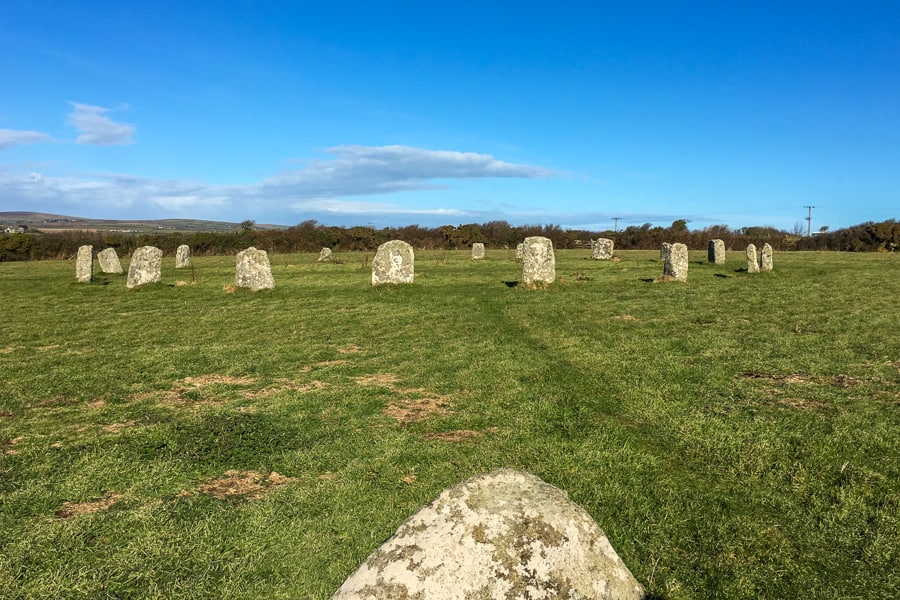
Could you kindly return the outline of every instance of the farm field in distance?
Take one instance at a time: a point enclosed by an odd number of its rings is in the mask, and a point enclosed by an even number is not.
[[[618,251],[619,262],[590,260],[590,249],[556,251],[557,281],[546,290],[530,291],[517,286],[522,271],[511,250],[488,250],[485,261],[472,261],[468,251],[416,251],[416,284],[371,287],[371,253],[335,253],[333,263],[315,263],[316,254],[269,255],[277,288],[255,293],[233,288],[234,256],[194,257],[192,268],[175,270],[173,256],[163,258],[163,283],[127,290],[124,276],[98,273],[91,284],[75,283],[74,261],[0,263],[0,598],[327,598],[405,519],[451,484],[503,466],[527,471],[564,490],[593,516],[630,570],[655,598],[900,598],[900,255],[893,253],[776,252],[773,273],[746,274],[744,252],[729,251],[725,265],[707,264],[705,251],[691,251],[688,282],[657,282],[663,268],[657,251]]]

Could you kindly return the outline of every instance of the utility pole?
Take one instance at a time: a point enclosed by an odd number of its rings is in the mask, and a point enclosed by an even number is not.
[[[620,217],[613,217],[614,223],[614,233],[617,233],[617,224]]]
[[[803,207],[808,209],[808,215],[806,219],[808,223],[808,226],[807,237],[811,237],[811,212],[814,207],[815,209],[815,206],[810,205],[806,205]]]

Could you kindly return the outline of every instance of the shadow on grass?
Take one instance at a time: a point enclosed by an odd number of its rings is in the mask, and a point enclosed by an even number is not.
[[[505,281],[501,283],[503,283],[509,288],[515,288],[519,285],[519,281]]]
[[[730,275],[718,273],[714,274],[714,276],[718,278],[731,278],[732,276]]]

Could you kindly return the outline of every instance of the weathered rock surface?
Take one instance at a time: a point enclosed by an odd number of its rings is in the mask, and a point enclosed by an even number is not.
[[[597,238],[592,245],[592,258],[599,260],[609,260],[612,258],[614,246],[614,241],[606,238]]]
[[[688,273],[688,250],[686,244],[676,243],[671,245],[665,258],[663,276],[675,279],[681,281],[686,281]]]
[[[161,274],[162,250],[152,246],[144,246],[135,250],[132,256],[127,277],[126,287],[131,288],[150,283],[155,283],[161,281]]]
[[[123,269],[117,253],[114,248],[107,248],[97,253],[100,268],[103,273],[114,273],[119,274],[123,273]]]
[[[759,273],[759,265],[757,257],[757,250],[754,244],[749,244],[746,249],[747,271],[749,273]]]
[[[316,262],[330,262],[332,259],[332,250],[324,246],[320,251],[319,255]]]
[[[523,246],[523,269],[522,280],[525,285],[530,286],[544,285],[553,283],[555,279],[555,257],[552,242],[549,238],[538,236],[533,236],[525,239]]]
[[[515,259],[519,260],[523,260],[524,258],[524,243],[518,243],[516,247]]]
[[[504,600],[565,598],[589,600],[602,599],[636,600],[645,598],[644,590],[618,556],[601,529],[586,511],[570,501],[566,493],[530,474],[506,468],[469,479],[446,490],[436,499],[411,517],[349,577],[333,596],[331,600],[468,599]]]
[[[91,282],[93,277],[93,246],[89,245],[84,245],[79,247],[76,256],[76,279],[78,282],[87,283]]]
[[[235,286],[243,288],[248,288],[255,292],[264,289],[274,289],[275,285],[271,270],[269,259],[266,251],[250,247],[238,253],[236,257],[236,263]]]
[[[472,244],[472,260],[479,260],[484,259],[485,255],[485,247],[484,243],[476,242]]]
[[[760,258],[760,271],[764,272],[773,271],[773,249],[769,243],[765,243],[761,251]]]
[[[725,253],[725,245],[723,240],[719,239],[714,239],[709,241],[708,246],[708,262],[714,264],[724,264],[726,258]]]
[[[377,285],[391,283],[395,284],[414,283],[414,253],[412,245],[400,240],[393,240],[379,245],[372,267],[372,285]]]
[[[671,251],[672,244],[665,242],[663,242],[660,247],[660,260],[666,261]]]
[[[179,245],[176,250],[175,261],[175,268],[186,268],[190,266],[190,247],[187,245]]]

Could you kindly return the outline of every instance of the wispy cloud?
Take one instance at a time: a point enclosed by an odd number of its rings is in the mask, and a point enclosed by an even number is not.
[[[133,143],[132,137],[136,130],[134,125],[123,123],[118,123],[105,116],[111,110],[103,107],[72,102],[73,109],[68,116],[68,123],[78,129],[80,133],[76,141],[80,144],[99,145],[121,145]]]
[[[51,136],[40,132],[23,130],[0,129],[0,149],[4,149],[16,145],[31,144],[51,141]]]

